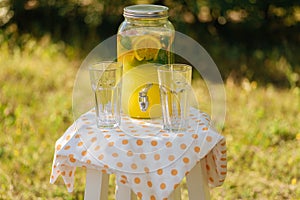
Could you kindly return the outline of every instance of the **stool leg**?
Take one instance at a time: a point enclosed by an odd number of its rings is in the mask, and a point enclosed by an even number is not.
[[[206,174],[204,173],[203,172],[200,161],[190,172],[187,176],[186,178],[187,182],[187,186],[188,190],[189,200],[209,200],[210,198],[209,190],[208,185]]]
[[[181,200],[181,186],[179,185],[171,194],[168,198],[168,200]]]
[[[125,185],[119,182],[117,178],[116,179],[116,186],[115,199],[118,200],[135,200],[137,199],[136,196],[127,185]]]
[[[86,181],[85,194],[84,199],[87,200],[107,200],[108,198],[109,177],[109,175],[108,174],[104,174],[101,172],[97,170],[93,169],[87,169],[86,176]]]

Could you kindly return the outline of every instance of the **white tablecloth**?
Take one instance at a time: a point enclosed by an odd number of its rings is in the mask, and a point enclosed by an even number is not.
[[[172,191],[181,181],[188,172],[202,159],[205,164],[205,170],[207,174],[208,182],[212,187],[221,185],[224,181],[227,172],[226,149],[225,138],[212,129],[208,115],[196,109],[192,108],[190,114],[190,125],[187,131],[176,133],[169,133],[161,129],[161,119],[151,120],[138,120],[123,116],[120,128],[114,129],[98,129],[95,122],[95,112],[92,110],[84,114],[71,125],[63,135],[56,143],[55,151],[50,182],[54,183],[61,174],[69,192],[73,192],[74,182],[74,174],[76,167],[94,168],[106,173],[113,173],[122,184],[126,184],[140,197],[144,199],[160,199],[167,198]]]

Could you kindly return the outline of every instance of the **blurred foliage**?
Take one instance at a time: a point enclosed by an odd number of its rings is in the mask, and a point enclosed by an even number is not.
[[[0,41],[8,40],[11,46],[22,45],[19,39],[23,34],[30,34],[38,39],[49,33],[53,41],[63,41],[75,47],[82,55],[86,55],[89,51],[103,40],[116,33],[119,25],[123,19],[122,13],[125,6],[133,4],[148,3],[167,5],[170,9],[170,19],[177,30],[190,36],[200,43],[210,54],[218,66],[224,79],[230,78],[239,83],[245,77],[251,81],[255,80],[262,84],[272,83],[278,86],[292,88],[300,85],[300,57],[295,54],[299,51],[300,37],[300,2],[296,0],[285,1],[281,0],[267,0],[263,1],[253,0],[138,0],[121,1],[115,0],[0,0],[0,20],[1,32]]]

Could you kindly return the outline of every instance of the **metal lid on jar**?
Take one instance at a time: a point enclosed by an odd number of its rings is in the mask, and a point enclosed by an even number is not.
[[[163,18],[168,17],[168,7],[159,5],[147,4],[141,4],[139,5],[135,5],[129,6],[124,8],[124,14],[123,12],[124,17],[135,18]]]

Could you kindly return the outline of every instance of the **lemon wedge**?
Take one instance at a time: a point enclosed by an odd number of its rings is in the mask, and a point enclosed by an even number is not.
[[[160,41],[156,37],[149,35],[145,35],[143,36],[137,37],[133,42],[133,46],[134,54],[135,58],[139,61],[146,60],[146,61],[151,60],[156,60],[158,55],[159,49],[162,47]]]

